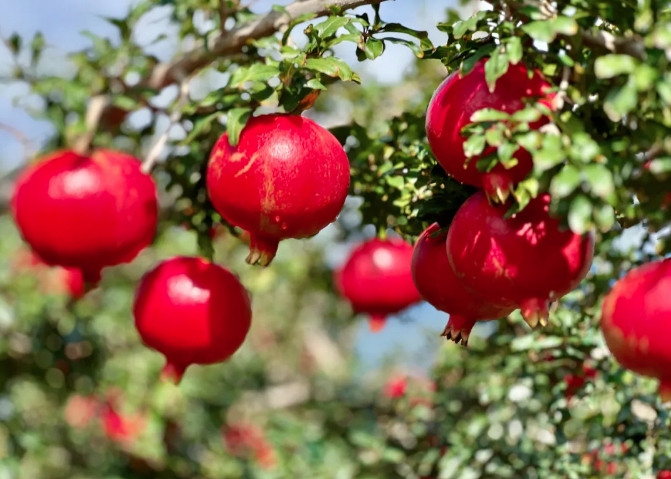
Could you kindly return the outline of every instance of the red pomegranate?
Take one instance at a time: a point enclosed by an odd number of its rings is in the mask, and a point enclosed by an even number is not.
[[[135,158],[120,152],[98,149],[89,156],[83,156],[71,151],[59,151],[28,167],[18,180],[12,199],[12,212],[22,236],[35,252],[48,264],[81,269],[87,282],[98,283],[102,268],[131,261],[138,253],[152,242],[156,230],[158,209],[156,188],[153,179],[140,171],[140,162]]]
[[[656,479],[671,479],[671,470],[662,470],[657,473]]]
[[[577,287],[590,269],[594,251],[594,233],[579,235],[569,230],[562,230],[558,221],[549,214],[550,196],[545,194],[532,200],[523,211],[510,218],[504,218],[508,207],[490,204],[483,192],[477,192],[462,205],[455,216],[448,232],[446,243],[448,258],[457,276],[465,287],[498,303],[512,302],[520,306],[522,315],[531,327],[547,324],[549,303],[558,299]]]
[[[175,257],[161,263],[143,277],[136,292],[134,307],[135,325],[145,345],[162,353],[167,361],[163,371],[164,378],[179,382],[188,366],[192,364],[211,364],[225,361],[240,348],[249,330],[251,321],[251,307],[249,295],[237,278],[229,271],[202,258],[192,257]]]
[[[665,337],[671,330],[671,297],[669,293],[671,285],[671,258],[645,264],[633,269],[620,279],[606,296],[602,304],[601,327],[607,346],[615,358],[623,367],[641,375],[657,378],[660,382],[659,393],[663,401],[671,401],[671,350]]]
[[[412,263],[412,273],[414,282],[423,299],[439,310],[450,314],[449,319],[443,334],[448,339],[466,345],[472,328],[478,320],[502,318],[506,316],[518,307],[514,303],[502,304],[491,303],[485,296],[479,296],[466,289],[451,267],[446,252],[447,231],[442,231],[438,224],[434,223],[421,234],[414,248]]]
[[[270,114],[251,118],[243,129],[237,146],[230,146],[227,134],[222,135],[211,152],[207,173],[207,189],[213,205],[226,221],[249,232],[251,243],[247,263],[267,266],[275,256],[279,241],[288,238],[305,238],[316,234],[335,219],[344,205],[350,182],[350,169],[347,156],[343,148],[333,135],[310,119],[301,116],[284,114]]]
[[[335,282],[340,294],[350,302],[355,312],[369,314],[370,331],[380,331],[385,325],[387,316],[398,312],[422,300],[412,280],[411,266],[413,247],[401,239],[381,239],[375,238],[361,244],[353,250],[343,267],[335,272]]]
[[[477,111],[484,108],[492,108],[510,113],[515,112],[524,108],[526,99],[538,98],[543,104],[552,107],[554,95],[547,91],[552,87],[537,70],[533,72],[533,76],[529,78],[527,69],[523,64],[510,65],[508,71],[497,80],[494,92],[490,93],[485,78],[485,65],[488,59],[482,59],[476,63],[472,71],[463,76],[457,71],[448,76],[434,93],[427,110],[426,125],[427,138],[432,151],[445,171],[458,181],[484,189],[490,199],[504,201],[513,187],[527,176],[533,167],[532,157],[526,150],[518,149],[514,156],[518,163],[507,170],[501,163],[489,172],[480,172],[476,166],[478,159],[496,151],[494,147],[489,147],[479,156],[468,159],[465,155],[463,147],[465,138],[460,131],[471,122],[471,117]],[[548,118],[544,117],[529,126],[539,128],[548,122]]]

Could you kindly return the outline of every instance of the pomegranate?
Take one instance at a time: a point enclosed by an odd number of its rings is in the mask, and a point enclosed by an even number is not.
[[[664,402],[671,401],[671,354],[666,337],[671,327],[671,297],[668,290],[671,285],[671,258],[645,264],[633,269],[620,279],[606,296],[602,304],[601,327],[607,346],[617,361],[625,368],[639,374],[659,379],[659,395]]]
[[[158,210],[156,188],[153,179],[140,171],[140,161],[124,153],[108,150],[96,150],[89,156],[83,156],[71,151],[59,151],[28,167],[18,179],[11,204],[13,214],[22,237],[47,264],[80,269],[86,281],[95,285],[99,280],[101,270],[105,267],[131,261],[138,253],[152,242],[156,231]]]
[[[383,240],[375,238],[362,243],[352,251],[343,268],[335,272],[335,283],[341,294],[349,300],[355,312],[368,314],[370,331],[380,331],[385,325],[387,316],[398,312],[422,300],[413,282],[411,271],[413,247],[401,239],[387,239]]]
[[[284,114],[270,114],[251,118],[243,129],[237,146],[230,146],[227,134],[222,135],[213,148],[208,164],[206,184],[211,201],[216,209],[226,221],[250,233],[250,252],[246,262],[263,266],[270,264],[276,253],[279,241],[289,238],[305,238],[316,234],[336,218],[343,206],[349,189],[350,169],[347,156],[343,148],[333,135],[310,119],[301,116]]]
[[[450,314],[449,319],[443,334],[448,339],[466,345],[471,331],[477,320],[485,319],[494,319],[504,317],[511,313],[517,307],[514,303],[500,304],[492,303],[487,297],[477,295],[464,287],[452,268],[447,257],[446,248],[447,231],[442,231],[438,224],[434,223],[421,234],[414,248],[412,263],[412,273],[415,286],[425,300],[439,310]]]
[[[671,470],[662,470],[658,472],[656,476],[656,479],[671,479]]]
[[[539,98],[540,102],[552,108],[554,95],[547,91],[552,87],[537,70],[533,72],[533,76],[529,78],[527,69],[523,64],[510,65],[508,71],[497,80],[494,92],[490,93],[485,78],[485,65],[488,59],[482,59],[475,64],[472,71],[463,76],[457,71],[448,76],[434,93],[427,110],[426,123],[427,138],[431,149],[437,160],[447,173],[460,182],[484,189],[488,197],[493,200],[505,201],[515,184],[524,179],[533,168],[533,159],[527,150],[520,149],[513,155],[518,163],[507,170],[502,164],[497,164],[490,172],[482,172],[475,166],[479,159],[496,151],[494,147],[487,147],[481,155],[468,159],[464,152],[464,143],[466,138],[461,132],[464,127],[471,123],[471,117],[477,111],[484,108],[492,108],[510,113],[523,109],[525,105],[525,99]],[[539,128],[550,121],[546,116],[530,125],[531,128]]]
[[[407,378],[401,375],[397,375],[388,379],[388,380],[384,386],[383,392],[384,396],[390,399],[397,399],[402,397],[405,395],[407,387]]]
[[[598,370],[587,364],[583,364],[581,370],[574,373],[569,373],[565,375],[564,380],[566,387],[565,397],[568,401],[572,398],[584,387],[588,380],[592,380],[596,377]]]
[[[524,210],[510,218],[504,218],[508,207],[489,204],[484,192],[477,192],[462,205],[455,216],[448,232],[446,243],[448,258],[457,276],[465,287],[488,298],[495,303],[504,304],[511,302],[520,306],[522,315],[531,327],[547,324],[549,302],[557,300],[578,286],[589,270],[594,252],[594,233],[579,235],[569,230],[560,230],[560,223],[549,214],[550,197],[546,194],[533,199]]]
[[[146,419],[143,414],[130,415],[126,415],[119,412],[119,405],[122,395],[121,391],[110,391],[105,399],[100,401],[100,422],[103,430],[107,438],[112,441],[121,444],[129,444],[142,433],[146,426]]]
[[[134,308],[135,325],[145,345],[162,353],[167,359],[163,372],[163,378],[179,383],[188,366],[192,364],[211,364],[225,361],[240,348],[250,328],[251,318],[251,307],[249,295],[237,278],[229,271],[202,258],[190,257],[175,257],[161,263],[143,277],[136,292]]]

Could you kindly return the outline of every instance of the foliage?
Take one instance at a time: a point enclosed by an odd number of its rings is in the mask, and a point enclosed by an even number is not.
[[[42,151],[73,145],[119,148],[143,157],[166,195],[157,243],[131,264],[106,271],[102,287],[74,303],[58,293],[39,291],[38,272],[17,268],[15,261],[21,242],[8,217],[0,217],[0,375],[4,391],[0,407],[0,477],[40,479],[223,478],[510,478],[649,477],[671,466],[670,412],[655,395],[655,382],[622,370],[610,358],[597,327],[602,296],[625,270],[669,252],[667,202],[671,162],[671,4],[663,0],[537,2],[492,0],[492,8],[464,17],[450,8],[438,28],[446,37],[434,46],[426,33],[383,20],[388,3],[339,1],[335,5],[374,4],[361,14],[307,0],[258,15],[237,0],[142,0],[123,18],[108,19],[119,31],[115,40],[88,33],[90,48],[70,55],[71,77],[46,76],[40,70],[47,38],[10,36],[4,43],[17,58],[9,81],[28,84],[43,106],[33,114],[52,123],[55,133]],[[551,113],[534,104],[513,115],[492,111],[477,112],[468,131],[467,151],[477,155],[489,144],[497,149],[478,166],[508,165],[520,145],[534,154],[534,172],[515,189],[516,211],[543,190],[552,193],[554,211],[574,232],[596,229],[598,246],[593,267],[585,282],[553,308],[549,328],[531,331],[516,313],[498,323],[492,337],[471,339],[468,349],[442,343],[428,379],[412,379],[399,397],[385,397],[379,377],[371,383],[352,375],[352,313],[336,298],[325,259],[334,239],[286,242],[270,269],[244,266],[245,245],[233,226],[214,240],[210,231],[222,221],[209,202],[204,189],[204,170],[211,146],[225,130],[235,140],[253,112],[280,110],[328,119],[345,105],[352,115],[331,129],[349,153],[352,175],[351,196],[362,198],[356,232],[341,220],[331,232],[340,243],[372,224],[381,236],[392,230],[412,241],[432,221],[445,225],[473,190],[447,177],[431,155],[424,132],[424,114],[430,95],[447,73],[466,73],[483,56],[490,56],[486,71],[491,87],[510,65],[522,62],[540,69],[553,85],[561,107]],[[254,297],[254,325],[245,347],[224,365],[192,369],[179,387],[158,382],[161,356],[143,347],[131,325],[130,305],[139,276],[159,260],[177,254],[203,254],[233,269]],[[391,44],[407,45],[418,59],[400,85],[383,86],[361,78],[336,52],[352,47],[359,61],[375,60]],[[193,49],[165,64],[146,52],[135,36],[140,21],[156,9],[168,9],[182,44]],[[85,407],[122,390],[118,410],[142,418],[139,436],[117,441],[105,431],[101,406]],[[554,120],[539,133],[527,127],[543,112]],[[573,381],[585,363],[598,371],[592,379]],[[248,423],[261,428],[262,436],[250,434]],[[641,240],[623,245],[622,234]],[[171,134],[158,132],[167,122]]]

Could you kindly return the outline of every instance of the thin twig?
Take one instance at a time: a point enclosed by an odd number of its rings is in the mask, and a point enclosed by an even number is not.
[[[104,95],[97,95],[92,97],[87,107],[85,119],[86,132],[76,139],[71,148],[78,153],[85,154],[90,148],[98,128],[104,110],[109,104],[110,100],[108,96]]]
[[[169,118],[170,122],[167,128],[152,147],[146,156],[142,164],[141,168],[144,173],[149,173],[153,168],[168,140],[172,127],[180,121],[183,107],[188,103],[190,90],[190,78],[185,78],[180,85],[180,92],[177,101]]]
[[[569,83],[571,72],[571,68],[568,66],[564,66],[562,72],[562,77],[560,82],[559,89],[555,99],[556,105],[557,110],[561,110],[563,107],[566,99]]]

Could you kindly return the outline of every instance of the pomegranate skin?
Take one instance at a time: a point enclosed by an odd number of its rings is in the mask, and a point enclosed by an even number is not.
[[[671,259],[665,259],[645,264],[631,270],[617,282],[605,298],[602,304],[601,321],[600,325],[608,348],[620,365],[638,374],[659,379],[659,394],[664,402],[671,401],[671,350],[668,345],[668,335],[671,331],[671,297],[669,293],[671,285]]]
[[[558,299],[577,287],[589,270],[594,255],[594,233],[578,235],[569,230],[561,230],[559,222],[549,214],[550,197],[546,194],[533,199],[524,210],[510,218],[504,218],[508,207],[490,204],[483,192],[477,192],[462,205],[455,216],[447,235],[446,248],[450,264],[463,285],[475,293],[484,294],[496,303],[512,302],[520,306],[522,315],[531,327],[547,324],[549,303]]]
[[[485,78],[485,65],[488,59],[481,59],[475,65],[472,71],[462,77],[459,71],[454,72],[445,79],[434,93],[428,107],[426,119],[426,132],[430,147],[437,160],[447,173],[458,181],[483,189],[491,200],[504,202],[515,185],[524,179],[533,168],[533,161],[529,152],[521,148],[513,155],[519,163],[507,170],[501,163],[497,165],[489,172],[478,171],[476,164],[479,159],[496,151],[495,147],[487,147],[481,155],[468,159],[462,149],[466,138],[460,131],[471,122],[471,116],[477,111],[484,108],[492,108],[510,113],[518,111],[525,107],[524,98],[539,98],[540,102],[552,108],[554,95],[547,91],[551,86],[537,70],[529,80],[527,68],[523,64],[510,65],[508,71],[497,80],[494,92],[490,94]],[[539,128],[549,122],[545,116],[529,126],[534,129]]]
[[[27,168],[17,181],[11,202],[11,210],[22,237],[47,264],[80,269],[88,283],[97,284],[102,268],[131,261],[152,242],[156,231],[158,211],[156,187],[152,177],[140,172],[140,163],[136,158],[120,152],[108,150],[96,150],[89,156],[83,156],[68,150],[55,152]]]
[[[276,253],[279,241],[289,238],[304,238],[312,236],[334,221],[344,205],[350,182],[350,165],[344,149],[331,133],[310,119],[301,116],[284,114],[269,114],[251,118],[242,131],[238,145],[234,147],[229,144],[227,133],[222,135],[213,148],[208,165],[206,183],[209,196],[215,208],[226,221],[249,232],[250,236],[250,253],[246,262],[263,266],[270,264]]]
[[[362,243],[353,250],[342,268],[334,273],[335,283],[341,295],[349,301],[355,312],[369,314],[369,326],[372,331],[379,331],[384,327],[388,315],[397,313],[422,299],[413,282],[411,268],[413,247],[401,239],[381,239],[375,238]]]
[[[434,223],[421,234],[414,248],[411,270],[415,286],[425,300],[437,309],[450,315],[448,322],[442,334],[448,339],[466,346],[471,330],[477,321],[505,317],[518,307],[513,303],[503,304],[496,304],[491,302],[484,296],[477,295],[465,288],[453,270],[449,262],[446,251],[447,231],[442,231],[438,224]]]
[[[133,313],[136,327],[145,345],[163,354],[166,358],[166,364],[163,370],[163,378],[179,383],[186,369],[193,364],[206,365],[225,361],[237,351],[243,343],[250,328],[252,315],[249,295],[237,278],[225,268],[198,257],[175,257],[161,263],[143,277],[136,291]]]

